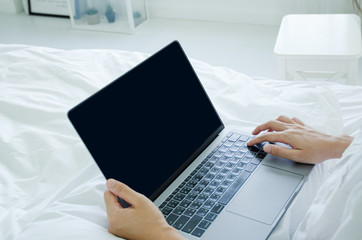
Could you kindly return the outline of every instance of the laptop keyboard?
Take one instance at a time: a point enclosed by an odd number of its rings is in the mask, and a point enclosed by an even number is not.
[[[263,144],[258,147],[247,147],[246,144],[250,137],[237,133],[230,132],[221,142],[202,162],[176,189],[159,207],[169,224],[179,230],[197,237],[201,237],[205,231],[213,222],[228,203],[257,167],[266,155],[262,148]]]

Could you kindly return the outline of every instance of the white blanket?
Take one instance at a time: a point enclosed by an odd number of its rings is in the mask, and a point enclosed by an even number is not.
[[[361,227],[362,219],[362,148],[362,132],[360,132],[346,151],[343,156],[331,170],[331,174],[322,185],[318,191],[312,203],[294,235],[293,236],[294,239],[312,239],[318,236],[318,239],[362,239],[362,231]]]
[[[61,50],[39,47],[16,45],[0,45],[0,235],[5,239],[110,239],[114,237],[107,232],[107,222],[103,196],[105,188],[105,179],[66,117],[68,110],[146,58],[147,54],[114,50]],[[281,114],[298,117],[310,125],[324,132],[337,135],[342,133],[355,135],[362,124],[362,88],[329,83],[287,82],[265,79],[257,81],[227,68],[214,67],[193,59],[192,63],[207,92],[226,125],[238,127],[245,131],[251,131],[257,124],[275,118]],[[308,181],[287,212],[272,236],[291,237],[294,233],[303,231],[303,227],[298,227],[300,222],[304,222],[305,213],[311,205],[319,188],[330,175],[330,170],[337,161],[331,160],[315,167]],[[310,235],[298,234],[299,239]],[[318,236],[320,232],[314,231],[312,236]],[[305,228],[309,233],[309,224]]]

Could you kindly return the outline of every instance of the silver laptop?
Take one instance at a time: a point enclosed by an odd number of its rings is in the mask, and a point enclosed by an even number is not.
[[[106,178],[115,178],[148,197],[160,208],[168,223],[176,228],[188,239],[263,239],[267,238],[299,191],[312,168],[311,165],[298,164],[286,159],[279,158],[266,154],[263,150],[263,144],[247,148],[246,143],[253,136],[239,130],[226,128],[217,113],[179,43],[176,40],[69,111],[68,116],[76,130]],[[130,205],[119,198],[121,206],[126,207]],[[235,111],[251,111],[247,109],[235,109]]]

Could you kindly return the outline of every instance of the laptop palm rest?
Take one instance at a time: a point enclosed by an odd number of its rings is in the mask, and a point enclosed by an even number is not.
[[[272,167],[261,165],[260,166],[249,180],[240,190],[238,194],[234,197],[227,208],[227,211],[270,225],[285,206],[288,201],[303,178],[304,176]]]

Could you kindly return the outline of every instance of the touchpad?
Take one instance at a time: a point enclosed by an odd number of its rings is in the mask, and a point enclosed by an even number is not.
[[[227,211],[262,222],[266,224],[272,224],[275,218],[285,205],[304,176],[275,168],[261,165],[249,180],[240,190],[227,207]]]

